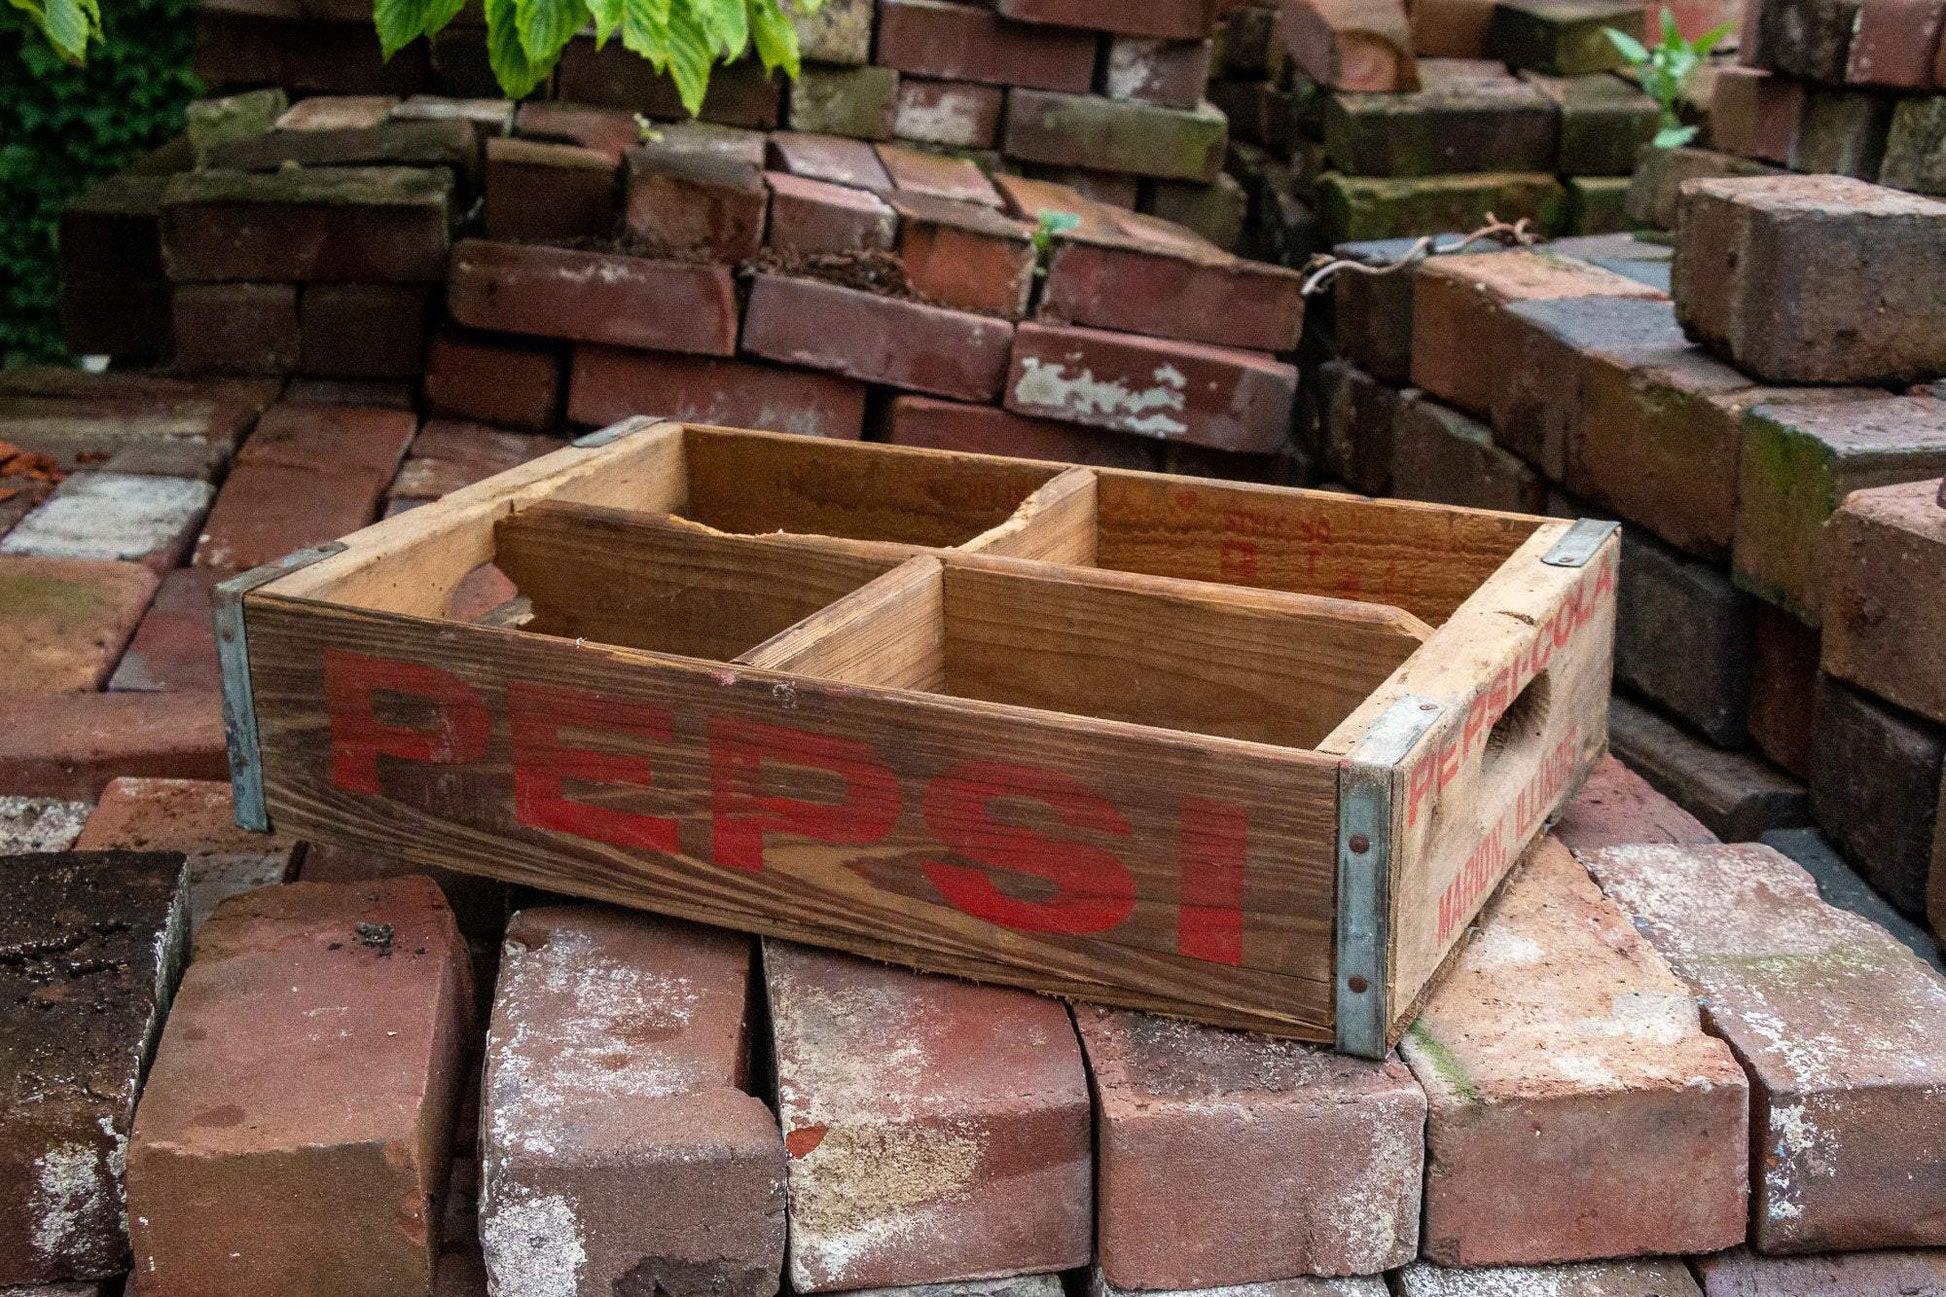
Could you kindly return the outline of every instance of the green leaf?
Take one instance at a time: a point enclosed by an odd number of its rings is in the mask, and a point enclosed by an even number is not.
[[[626,48],[649,60],[658,71],[666,70],[669,60],[669,24],[670,0],[623,0],[622,37]]]
[[[515,0],[485,0],[490,65],[503,91],[511,98],[519,99],[531,94],[548,75],[552,65],[537,61],[529,56],[519,36]]]
[[[1725,23],[1711,30],[1698,38],[1693,47],[1694,51],[1700,56],[1706,55],[1735,28],[1736,23]]]
[[[1673,149],[1688,143],[1696,137],[1700,129],[1693,124],[1683,126],[1666,126],[1657,132],[1652,141],[1654,147],[1662,149]]]
[[[86,6],[79,0],[48,0],[39,17],[39,24],[47,41],[64,60],[72,64],[84,61],[90,36],[99,32],[98,10],[92,20]]]
[[[1663,44],[1676,47],[1681,45],[1682,40],[1676,20],[1672,10],[1665,6],[1660,10],[1660,21]]]
[[[781,68],[794,80],[800,73],[799,45],[794,25],[776,0],[748,0],[750,26],[757,52],[767,72],[774,72]]]
[[[694,5],[690,0],[680,0],[671,7],[668,24],[668,71],[675,83],[685,109],[693,117],[699,113],[709,81],[714,51]]]
[[[567,42],[589,17],[586,0],[515,0],[515,19],[520,43],[530,60],[550,68]]]
[[[1631,65],[1640,66],[1650,63],[1650,53],[1636,38],[1614,28],[1605,28],[1604,33],[1621,54]]]
[[[739,58],[748,48],[751,37],[746,0],[686,0],[686,4],[696,10],[713,51],[726,62]]]
[[[382,57],[388,60],[396,53],[424,33],[427,15],[427,0],[374,0],[374,21],[381,44]]]
[[[587,0],[587,6],[595,26],[596,49],[602,48],[622,24],[625,10],[625,0]]]

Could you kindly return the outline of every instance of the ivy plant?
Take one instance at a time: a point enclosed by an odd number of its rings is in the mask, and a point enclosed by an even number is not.
[[[1674,14],[1665,6],[1660,12],[1661,39],[1653,48],[1647,47],[1637,38],[1614,28],[1604,29],[1607,37],[1640,78],[1643,89],[1657,101],[1662,111],[1659,128],[1652,141],[1656,148],[1671,149],[1689,143],[1700,131],[1696,125],[1682,123],[1678,107],[1685,82],[1703,62],[1711,51],[1730,31],[1735,24],[1724,24],[1689,42],[1681,35]]]

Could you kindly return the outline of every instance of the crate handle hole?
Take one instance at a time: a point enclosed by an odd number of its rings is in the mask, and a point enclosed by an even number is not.
[[[1551,681],[1549,672],[1543,671],[1524,688],[1490,729],[1485,746],[1485,768],[1490,769],[1501,759],[1530,739],[1537,739],[1543,734],[1551,703]]]

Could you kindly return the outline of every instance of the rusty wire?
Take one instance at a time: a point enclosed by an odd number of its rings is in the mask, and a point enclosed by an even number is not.
[[[1425,236],[1415,241],[1403,256],[1393,262],[1378,266],[1325,254],[1316,255],[1307,266],[1307,277],[1300,290],[1302,295],[1307,297],[1321,291],[1340,270],[1350,270],[1360,274],[1376,276],[1394,273],[1428,257],[1455,254],[1482,240],[1494,239],[1509,247],[1529,247],[1541,242],[1543,237],[1533,229],[1530,218],[1523,217],[1510,224],[1499,221],[1492,212],[1486,214],[1486,224],[1456,242],[1442,245],[1437,242],[1437,236]]]

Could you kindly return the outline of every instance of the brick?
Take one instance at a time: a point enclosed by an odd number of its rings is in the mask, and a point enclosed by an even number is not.
[[[1404,387],[1409,380],[1416,268],[1382,275],[1338,273],[1332,281],[1332,312],[1334,340],[1338,356],[1361,366],[1380,382]],[[1392,264],[1409,254],[1417,239],[1403,238],[1341,244],[1331,249],[1333,256],[1375,268]],[[1458,255],[1472,255],[1478,245]]]
[[[626,156],[626,231],[656,247],[675,253],[703,254],[711,260],[734,263],[755,257],[763,245],[769,196],[759,168],[744,161],[711,156],[673,155],[665,151],[635,149]]]
[[[1909,382],[1946,370],[1946,271],[1931,254],[1946,226],[1946,204],[1833,175],[1701,181],[1685,187],[1674,271],[1675,301],[1685,329],[1745,371],[1772,382]],[[1805,309],[1782,314],[1769,309],[1776,301],[1801,299]],[[1819,267],[1816,280],[1803,278],[1811,264]]]
[[[406,381],[365,378],[325,378],[295,375],[284,386],[282,398],[283,404],[315,406],[351,406],[409,412],[415,408],[414,384]]]
[[[1522,1297],[1699,1297],[1699,1291],[1685,1266],[1677,1259],[1548,1266],[1516,1266],[1475,1269],[1449,1269],[1418,1262],[1398,1272],[1398,1291],[1405,1297],[1465,1297],[1470,1294],[1507,1294]]]
[[[1003,403],[1012,411],[1171,441],[1185,441],[1219,450],[1266,453],[1281,448],[1288,436],[1296,388],[1296,369],[1259,353],[1076,327],[1023,322],[1017,333]]]
[[[1714,748],[1652,711],[1616,696],[1611,702],[1609,718],[1610,746],[1615,755],[1726,842],[1754,841],[1768,830],[1803,826],[1812,822],[1809,794],[1805,786],[1751,755]]]
[[[1613,756],[1607,756],[1596,766],[1576,798],[1564,810],[1551,832],[1556,839],[1575,853],[1634,843],[1708,844],[1719,840],[1699,820],[1661,794]]]
[[[610,40],[605,48],[597,50],[592,39],[582,35],[570,41],[563,51],[556,78],[556,96],[563,101],[619,109],[657,119],[675,120],[690,117],[673,80],[619,41]],[[767,74],[757,59],[743,59],[714,69],[698,116],[708,122],[762,131],[781,125],[782,77]]]
[[[411,411],[343,406],[303,406],[281,403],[266,410],[250,438],[238,453],[238,464],[266,464],[354,476],[379,483],[388,482],[416,433],[417,419]]]
[[[356,15],[339,6],[332,11],[332,19],[293,23],[284,19],[211,11],[198,16],[194,70],[207,85],[281,85],[296,93],[357,94],[410,94],[426,89],[430,74],[428,52],[412,45],[385,61],[370,15]]]
[[[1814,85],[1807,88],[1805,105],[1789,159],[1791,169],[1852,177],[1864,181],[1876,180],[1881,167],[1893,114],[1893,100],[1882,94],[1833,89]]]
[[[445,1186],[471,991],[465,945],[437,888],[426,878],[410,878],[347,886],[301,883],[258,890],[226,900],[204,924],[160,1042],[128,1153],[128,1198],[135,1263],[145,1288],[166,1292],[186,1284],[207,1294],[374,1294],[429,1289],[438,1241],[436,1203]],[[301,1229],[286,1216],[261,1210],[265,1201],[302,1201]]]
[[[482,143],[488,138],[512,134],[516,106],[511,100],[498,97],[459,98],[441,95],[414,94],[391,109],[391,120],[459,120],[468,123]]]
[[[1809,781],[1814,816],[1835,845],[1898,910],[1911,916],[1924,916],[1942,775],[1946,770],[1946,728],[1902,712],[1860,690],[1827,676],[1818,685]]]
[[[905,75],[899,81],[892,133],[895,138],[958,148],[989,149],[997,146],[1005,99],[1004,89],[967,81],[931,80]]]
[[[1830,84],[1841,84],[1845,81],[1850,41],[1859,24],[1861,0],[1801,0],[1789,5],[1762,6],[1754,15],[1753,32],[1744,39],[1755,44],[1759,65],[1792,76]]]
[[[481,1121],[485,1142],[479,1230],[494,1291],[518,1297],[546,1294],[597,1296],[646,1284],[665,1291],[767,1297],[777,1289],[785,1236],[785,1156],[776,1121],[762,1101],[745,1092],[750,1016],[751,939],[598,906],[543,906],[520,911],[508,923],[487,1046]]]
[[[1014,85],[1085,94],[1093,88],[1097,38],[1090,32],[1011,23],[987,6],[944,0],[881,0],[876,62],[908,75],[1003,86]]]
[[[993,407],[903,395],[894,398],[887,409],[882,438],[897,445],[1154,471],[1158,465],[1154,445],[1145,439],[1084,429],[1074,424],[1026,417]]]
[[[1926,1169],[1937,1165],[1946,1133],[1938,1044],[1946,991],[1938,976],[1875,925],[1823,903],[1810,876],[1769,847],[1748,845],[1707,847],[1631,846],[1590,853],[1585,861],[1608,895],[1634,916],[1642,933],[1703,998],[1712,1030],[1735,1049],[1751,1081],[1754,1167],[1752,1244],[1768,1253],[1935,1245],[1946,1218]]]
[[[767,137],[764,132],[696,120],[687,120],[657,124],[635,147],[652,157],[714,158],[721,161],[762,168],[767,150]]]
[[[1786,1257],[1763,1257],[1744,1247],[1700,1259],[1695,1262],[1705,1297],[1841,1297],[1845,1295],[1922,1293],[1946,1288],[1946,1257],[1926,1251],[1891,1251],[1845,1255]]]
[[[1760,69],[1731,64],[1719,67],[1713,92],[1710,131],[1711,143],[1728,153],[1786,165],[1794,152],[1798,125],[1804,109],[1805,83]]]
[[[387,167],[286,170],[269,174],[210,172],[185,173],[172,179],[162,199],[163,253],[171,278],[180,281],[300,281],[438,282],[445,276],[453,182],[443,170]]]
[[[1413,48],[1423,57],[1479,59],[1484,57],[1486,34],[1494,6],[1493,0],[1422,0],[1409,8]]]
[[[1628,213],[1635,225],[1671,231],[1676,230],[1681,187],[1690,180],[1778,175],[1780,169],[1755,160],[1712,150],[1686,146],[1673,149],[1644,149],[1639,155],[1629,199]]]
[[[267,563],[299,549],[337,539],[372,523],[397,461],[380,475],[368,469],[335,472],[328,461],[308,464],[271,459],[241,461],[228,477],[198,539],[193,561],[198,566],[237,573]]]
[[[1720,569],[1683,555],[1637,532],[1624,534],[1615,651],[1615,679],[1668,710],[1718,746],[1734,748],[1746,742],[1751,664],[1755,649],[1757,600],[1736,589]]]
[[[843,65],[858,65],[870,60],[877,0],[828,0],[815,13],[792,11],[791,18],[797,34],[801,57],[807,61]]]
[[[867,390],[863,384],[829,374],[783,368],[745,359],[725,360],[630,351],[594,346],[578,346],[574,353],[568,415],[576,423],[599,427],[648,411],[691,422],[854,440],[861,436]]]
[[[1307,1275],[1370,1274],[1408,1262],[1418,1248],[1426,1097],[1400,1060],[1357,1060],[1303,1044],[1079,1004],[1075,1010],[1095,1089],[1099,1176],[1098,1261],[1105,1279],[1122,1289],[1195,1289],[1266,1283]]]
[[[814,280],[765,274],[757,277],[751,291],[743,339],[744,350],[759,357],[934,395],[985,401],[997,397],[1004,381],[1015,329],[1009,322]]]
[[[199,161],[212,148],[227,141],[249,138],[273,130],[276,122],[289,108],[288,97],[281,88],[265,88],[222,97],[199,99],[184,107],[184,132]]]
[[[427,290],[418,285],[354,284],[323,284],[306,287],[298,306],[301,343],[299,367],[304,373],[330,377],[413,378],[423,367]]]
[[[1825,523],[1851,491],[1935,476],[1946,469],[1946,402],[1924,397],[1876,397],[1817,404],[1782,402],[1754,407],[1745,420],[1733,559],[1738,584],[1815,625],[1822,619],[1822,535]]]
[[[1330,172],[1320,178],[1319,208],[1326,238],[1333,243],[1414,237],[1428,231],[1468,231],[1481,227],[1487,212],[1508,223],[1526,217],[1542,230],[1557,229],[1565,219],[1565,190],[1553,175],[1518,173],[1467,174],[1394,179],[1346,176]]]
[[[1484,417],[1494,410],[1495,366],[1504,364],[1517,333],[1505,318],[1509,303],[1581,297],[1653,298],[1659,296],[1640,283],[1588,264],[1535,251],[1517,250],[1494,255],[1432,260],[1418,269],[1413,290],[1412,384],[1464,410]],[[1480,364],[1483,351],[1494,363]]]
[[[778,1108],[788,1160],[790,1225],[787,1276],[792,1290],[805,1293],[1059,1270],[1085,1264],[1091,1254],[1092,1174],[1087,1083],[1078,1042],[1060,1003],[1022,992],[924,976],[822,951],[767,940],[763,962],[774,1041]]]
[[[1222,113],[1207,103],[1189,111],[1094,96],[1016,89],[1009,92],[1009,105],[1002,149],[1008,157],[1048,165],[1085,167],[1157,178],[1208,181],[1221,171],[1227,140],[1227,122]]]
[[[1226,172],[1207,185],[1186,181],[1153,181],[1147,190],[1142,210],[1159,218],[1189,229],[1225,251],[1236,251],[1240,245],[1249,214],[1250,198],[1240,182]]]
[[[208,569],[182,568],[164,574],[152,603],[107,682],[108,689],[122,691],[215,690],[221,683],[213,625],[213,587],[224,575]]]
[[[0,539],[0,554],[48,558],[138,562],[158,573],[165,572],[182,561],[216,492],[208,483],[199,480],[102,472],[83,472],[70,475],[49,498]]]
[[[1486,74],[1469,60],[1426,59],[1420,62],[1420,89],[1404,94],[1339,91],[1325,100],[1324,145],[1334,167],[1345,174],[1391,177],[1439,175],[1461,172],[1540,172],[1554,169],[1558,151],[1561,111],[1541,89],[1496,70]]]
[[[418,877],[430,879],[439,887],[462,935],[487,942],[496,952],[509,919],[510,884],[489,877],[421,864],[368,851],[311,843],[306,846],[300,869],[301,882],[318,884],[345,885]]]
[[[1123,234],[1116,207],[1070,184],[1043,178],[1001,173],[993,178],[1009,213],[1031,223],[1039,223],[1047,213],[1062,213],[1077,218],[1069,233],[1079,236],[1117,237]]]
[[[524,340],[442,332],[432,339],[425,362],[424,395],[430,412],[517,429],[544,430],[553,427],[560,409],[563,384],[563,363],[556,348]]]
[[[617,214],[615,159],[603,151],[572,144],[543,142],[521,138],[495,138],[485,145],[485,235],[493,240],[535,242],[564,242],[577,239],[605,239],[613,233]]]
[[[471,189],[477,171],[478,141],[471,127],[458,121],[405,121],[370,126],[306,130],[282,130],[219,144],[208,151],[206,165],[218,169],[271,173],[291,167],[390,167],[445,168],[454,172],[464,188]]]
[[[1382,1276],[1354,1276],[1338,1278],[1301,1276],[1257,1284],[1237,1285],[1224,1289],[1238,1297],[1388,1297],[1389,1291]],[[1087,1290],[1088,1297],[1138,1297],[1134,1291],[1117,1288],[1097,1268],[1090,1272]],[[1180,1290],[1167,1297],[1187,1297],[1187,1293],[1205,1290]]]
[[[178,285],[171,304],[175,363],[182,372],[258,375],[283,375],[297,367],[302,344],[297,311],[298,289],[292,284],[215,283]]]
[[[373,127],[386,121],[400,101],[397,96],[319,96],[298,102],[275,120],[276,131],[325,131]]]
[[[1946,965],[1938,940],[1917,922],[1901,914],[1849,866],[1817,829],[1774,830],[1763,835],[1762,842],[1790,858],[1815,879],[1821,899],[1832,905],[1863,917],[1888,933],[1937,972],[1946,973]]]
[[[737,309],[735,286],[730,267],[605,253],[468,240],[454,248],[447,304],[454,320],[469,327],[697,354],[728,356],[736,351]]]
[[[192,692],[137,694],[80,693],[9,698],[0,694],[0,791],[92,800],[109,780],[122,774],[226,780],[229,774],[219,698],[215,692]]]
[[[1901,98],[1894,109],[1878,179],[1885,186],[1933,195],[1946,195],[1946,96]]]
[[[1644,6],[1634,0],[1498,0],[1486,33],[1486,53],[1516,68],[1560,76],[1573,76],[1601,72],[1622,66],[1622,57],[1603,32],[1609,27],[1633,32],[1642,28]]]
[[[1747,1217],[1748,1087],[1728,1047],[1706,1035],[1687,987],[1637,934],[1560,842],[1542,840],[1479,922],[1479,931],[1400,1044],[1401,1054],[1425,1090],[1428,1109],[1424,1256],[1439,1264],[1461,1266],[1524,1264],[1713,1250],[1742,1241]],[[1682,1193],[1659,1191],[1676,1182]]]
[[[122,1162],[142,1081],[188,949],[183,857],[168,853],[89,852],[9,856],[0,870],[0,944],[10,955],[0,974],[0,1028],[9,1044],[0,1079],[9,1114],[0,1145],[0,1187],[10,1208],[0,1220],[0,1284],[32,1285],[119,1276],[129,1265]]]
[[[1133,100],[1179,109],[1195,109],[1202,101],[1210,73],[1212,49],[1208,40],[1183,42],[1124,36],[1109,40],[1103,88],[1111,98]]]
[[[1104,30],[1124,35],[1194,40],[1211,34],[1217,10],[1208,0],[1133,0],[1129,4],[1103,5],[1097,0],[997,0],[997,8],[1003,16],[1026,22]]]
[[[1215,40],[1217,55],[1215,62],[1220,75],[1241,79],[1270,78],[1284,66],[1284,56],[1276,36],[1276,5],[1263,6],[1236,4],[1229,6],[1220,18]]]
[[[1758,604],[1756,634],[1750,671],[1751,685],[1747,726],[1755,745],[1766,757],[1801,780],[1809,778],[1816,688],[1819,672],[1820,632],[1770,604]]]
[[[139,622],[157,584],[156,574],[134,563],[81,559],[24,556],[0,553],[0,695],[34,695],[99,690]]]
[[[785,256],[845,255],[866,252],[890,252],[897,242],[898,216],[885,201],[868,191],[771,171],[765,175],[770,191],[768,241],[770,248]]]
[[[1041,316],[1050,320],[1250,350],[1284,352],[1296,349],[1304,318],[1303,275],[1283,267],[1244,260],[1167,225],[1110,217],[1118,227],[1114,235],[1091,235],[1078,231],[1056,238],[1042,295]]]
[[[1919,481],[1851,493],[1823,529],[1824,620],[1823,665],[1826,671],[1936,723],[1946,724],[1946,664],[1926,646],[1940,643],[1940,621],[1946,602],[1941,565],[1946,559],[1946,510],[1938,506],[1939,482]]]
[[[93,808],[89,802],[68,801],[55,798],[0,795],[0,857],[66,851],[72,847]]]
[[[1407,9],[1399,0],[1282,0],[1279,17],[1279,36],[1295,67],[1317,84],[1336,90],[1379,92],[1412,92],[1419,86]]]
[[[171,294],[161,263],[159,215],[168,176],[123,174],[106,177],[62,205],[58,240],[61,263],[61,316],[63,340],[72,355],[106,354],[133,363],[166,357],[172,344]]]
[[[876,66],[829,68],[807,65],[789,88],[787,117],[791,130],[876,140],[892,138],[900,79],[897,70]]]
[[[1400,399],[1393,433],[1392,492],[1402,498],[1532,514],[1542,513],[1546,503],[1545,483],[1523,460],[1494,444],[1490,429],[1467,415],[1415,391],[1407,391]]]
[[[909,286],[924,298],[940,306],[1019,319],[1025,314],[1034,283],[1037,259],[1033,227],[986,206],[895,191],[890,201],[898,216],[897,255]]]
[[[283,883],[292,879],[303,844],[286,836],[245,831],[237,828],[230,784],[210,781],[132,778],[110,781],[74,845],[78,851],[180,852],[186,858],[190,931],[199,930],[218,904],[230,897],[259,887]]]
[[[544,100],[520,103],[515,116],[513,134],[523,139],[584,148],[602,154],[618,165],[627,150],[640,144],[642,132],[632,113],[622,110]]]
[[[388,494],[393,498],[434,499],[561,449],[564,443],[555,438],[506,431],[467,421],[447,419],[430,419],[412,444],[411,454],[401,466]]]
[[[768,165],[773,169],[804,178],[869,190],[880,193],[888,192],[894,187],[875,149],[867,142],[836,137],[777,132],[768,137]]]
[[[1143,179],[1134,175],[1092,170],[1088,168],[1023,164],[1023,177],[1073,190],[1083,195],[1087,201],[1128,210],[1135,210],[1139,203]]]
[[[1390,490],[1394,433],[1402,394],[1347,361],[1330,361],[1319,368],[1323,390],[1320,430],[1324,467],[1328,476],[1360,493],[1383,496]]]
[[[895,192],[999,208],[1004,205],[993,184],[975,163],[968,159],[927,152],[901,145],[881,144],[875,149]]]
[[[1564,175],[1582,178],[1632,176],[1640,149],[1649,144],[1658,129],[1660,112],[1657,103],[1638,88],[1617,77],[1602,73],[1564,78],[1526,72],[1520,78],[1547,96],[1559,109],[1559,148],[1555,168]]]

